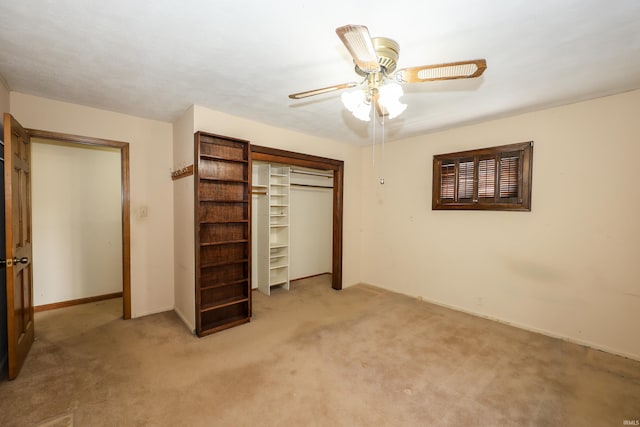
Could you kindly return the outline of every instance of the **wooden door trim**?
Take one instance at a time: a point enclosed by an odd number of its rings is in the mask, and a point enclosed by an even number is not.
[[[118,298],[122,298],[122,292],[117,292],[115,293],[105,294],[101,295],[71,300],[63,301],[55,303],[45,304],[37,306],[34,306],[34,312],[39,312],[68,307],[107,300],[112,299]]]
[[[90,137],[33,129],[26,129],[31,138],[39,138],[91,146],[116,148],[120,150],[121,158],[121,196],[122,218],[122,235],[123,287],[122,291],[123,303],[123,319],[131,319],[131,281],[130,240],[130,176],[129,143],[126,142]]]
[[[332,269],[332,288],[338,290],[342,289],[343,228],[343,204],[344,182],[344,161],[327,158],[261,146],[251,145],[251,160],[287,164],[302,167],[329,170],[333,171],[333,204]]]

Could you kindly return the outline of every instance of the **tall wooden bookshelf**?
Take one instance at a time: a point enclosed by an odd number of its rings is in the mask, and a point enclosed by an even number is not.
[[[195,198],[196,328],[197,336],[203,336],[249,322],[251,314],[251,248],[250,244],[251,174],[250,145],[248,141],[201,132],[195,134],[195,162],[197,166],[194,170]]]

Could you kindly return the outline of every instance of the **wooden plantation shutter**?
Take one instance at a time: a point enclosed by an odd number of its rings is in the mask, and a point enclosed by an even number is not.
[[[448,163],[441,166],[441,188],[440,192],[442,199],[450,200],[454,200],[455,184],[455,167],[453,163]]]
[[[495,193],[496,175],[496,163],[495,158],[479,159],[478,176],[478,198],[494,198]]]
[[[500,159],[500,172],[499,183],[500,181],[499,196],[501,199],[506,198],[513,198],[518,196],[519,157],[519,153],[509,153]]]
[[[473,159],[465,159],[464,161],[460,161],[458,165],[458,200],[472,199],[474,194],[474,163]]]
[[[448,154],[436,155],[433,162],[433,184],[432,209],[512,210],[530,211],[532,160],[533,142],[521,143]]]

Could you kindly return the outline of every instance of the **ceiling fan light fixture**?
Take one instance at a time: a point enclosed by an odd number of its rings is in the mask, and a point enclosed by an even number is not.
[[[344,105],[354,116],[360,120],[369,122],[370,120],[371,103],[367,98],[366,93],[362,90],[358,90],[351,92],[344,92],[341,97],[342,101]]]
[[[378,102],[385,108],[389,115],[389,119],[393,119],[406,110],[407,105],[400,102],[399,98],[404,94],[402,88],[399,84],[392,82],[383,85],[378,88],[379,97]]]
[[[342,94],[343,105],[359,120],[371,121],[372,109],[384,125],[384,117],[392,119],[403,113],[408,106],[399,100],[404,95],[400,84],[445,80],[465,79],[480,77],[487,68],[486,59],[469,60],[396,69],[400,51],[400,45],[393,40],[385,37],[371,37],[368,28],[363,25],[347,25],[336,28],[336,33],[353,59],[356,73],[365,79],[360,83],[346,83],[288,95],[293,100],[363,85],[362,90]]]

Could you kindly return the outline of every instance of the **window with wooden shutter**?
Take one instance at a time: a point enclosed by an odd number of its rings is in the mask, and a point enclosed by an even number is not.
[[[531,183],[533,142],[521,143],[461,152],[437,155],[433,158],[433,184],[432,209],[508,210],[531,211]]]

